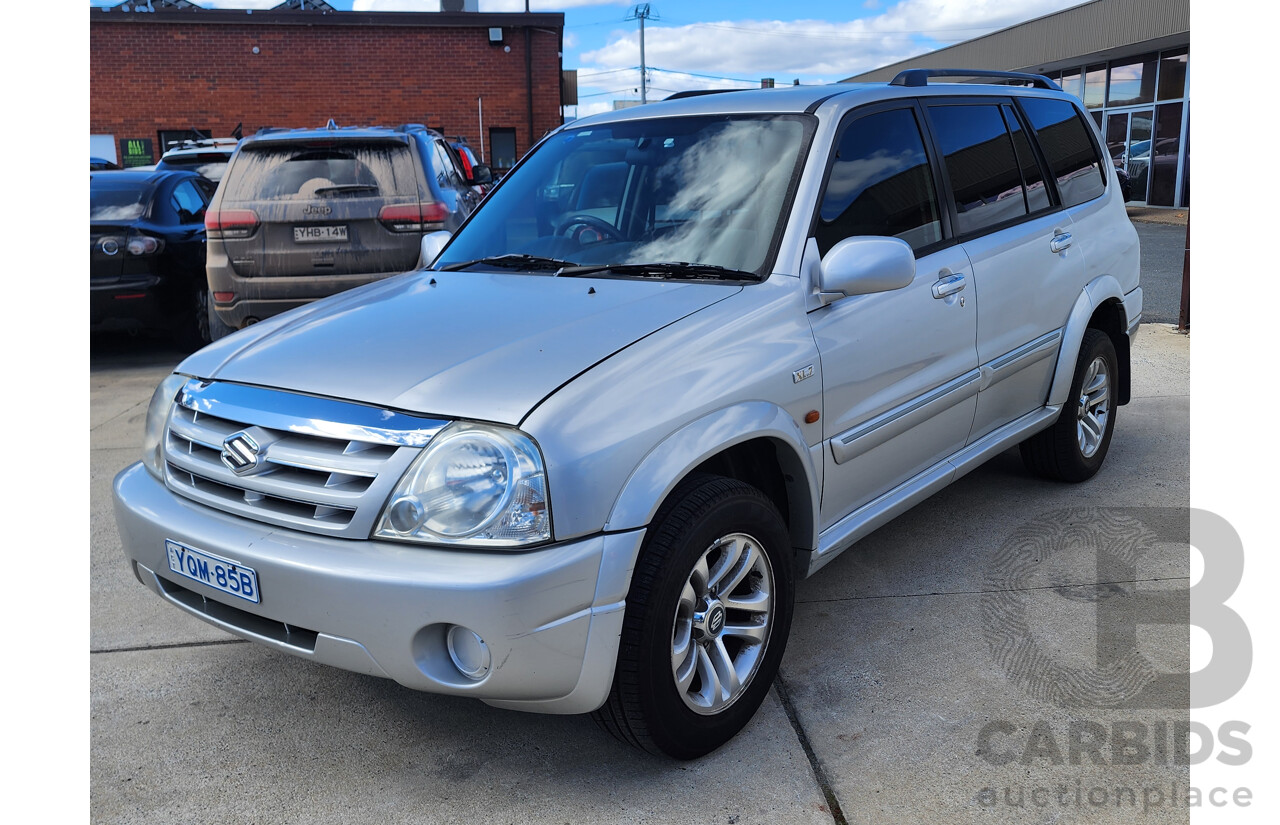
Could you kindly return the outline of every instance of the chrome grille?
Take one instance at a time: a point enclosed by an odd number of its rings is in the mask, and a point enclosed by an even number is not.
[[[416,454],[447,422],[349,403],[235,384],[191,380],[179,393],[166,428],[165,451],[168,486],[175,492],[215,508],[260,521],[330,535],[366,539],[392,489]],[[240,433],[249,434],[258,447],[259,463],[240,474],[222,461],[224,442]]]

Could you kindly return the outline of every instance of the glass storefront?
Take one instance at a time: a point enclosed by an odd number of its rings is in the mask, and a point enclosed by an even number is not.
[[[1188,76],[1189,50],[1185,48],[1144,54],[1104,63],[1071,67],[1049,75],[1067,92],[1081,99],[1103,133],[1108,152],[1115,166],[1128,171],[1133,191],[1131,203],[1175,207],[1189,206]]]

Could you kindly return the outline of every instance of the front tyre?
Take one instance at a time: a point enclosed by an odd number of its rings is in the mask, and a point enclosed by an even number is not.
[[[593,716],[604,728],[622,740],[654,753],[687,760],[701,756],[726,743],[748,723],[762,702],[778,670],[791,624],[794,590],[789,534],[774,504],[756,488],[733,479],[702,475],[683,482],[658,513],[638,560],[629,591],[616,671],[610,697]]]

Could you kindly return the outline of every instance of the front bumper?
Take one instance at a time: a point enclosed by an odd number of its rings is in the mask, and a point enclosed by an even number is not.
[[[297,656],[357,672],[386,677],[410,688],[437,693],[473,696],[497,707],[548,713],[584,713],[598,708],[608,696],[616,661],[625,597],[644,531],[603,535],[520,553],[443,550],[382,541],[338,539],[274,527],[223,513],[173,494],[138,463],[122,471],[114,481],[115,509],[124,551],[140,581],[170,603],[233,634]],[[254,604],[170,572],[166,555],[166,538],[256,570],[262,602]],[[475,630],[492,652],[492,667],[481,681],[471,681],[452,664],[444,641],[449,624]]]

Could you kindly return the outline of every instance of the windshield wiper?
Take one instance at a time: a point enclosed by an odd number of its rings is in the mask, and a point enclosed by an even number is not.
[[[560,270],[579,267],[575,262],[546,257],[524,254],[510,253],[503,255],[447,264],[440,269],[444,271],[455,271],[482,264],[504,268],[515,268]]]
[[[585,276],[604,272],[642,277],[695,279],[756,281],[760,278],[754,273],[710,264],[683,262],[650,262],[646,263],[622,263],[565,267],[557,272],[557,276]]]
[[[377,191],[378,186],[371,184],[342,184],[336,185],[321,187],[314,190],[316,194],[329,193],[339,193],[361,191]]]

